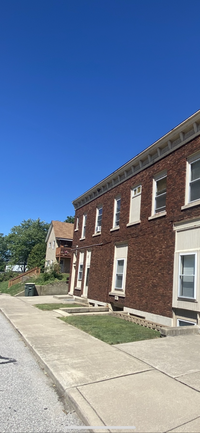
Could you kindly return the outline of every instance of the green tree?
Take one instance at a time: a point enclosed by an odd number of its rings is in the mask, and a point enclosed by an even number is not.
[[[7,242],[7,237],[0,233],[0,272],[3,272],[5,270],[6,262],[7,262],[9,258],[9,254]]]
[[[28,258],[31,251],[36,244],[44,243],[49,228],[49,224],[42,221],[38,218],[37,220],[28,219],[23,221],[19,226],[14,226],[11,230],[10,234],[7,237],[8,246],[11,256],[11,260],[13,264],[23,265],[24,272],[27,264]]]
[[[66,220],[63,222],[70,223],[74,223],[75,217],[73,216],[67,216]]]
[[[32,249],[28,257],[27,265],[29,270],[35,267],[40,267],[41,270],[44,270],[45,264],[46,247],[46,243],[44,242],[42,243],[36,244]]]

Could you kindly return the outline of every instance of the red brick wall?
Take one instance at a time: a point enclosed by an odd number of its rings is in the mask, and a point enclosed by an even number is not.
[[[185,188],[186,158],[200,149],[200,136],[136,175],[76,211],[76,216],[79,216],[79,230],[74,233],[73,248],[77,245],[85,251],[86,246],[92,250],[88,297],[102,302],[113,302],[113,296],[108,296],[111,290],[114,252],[115,243],[123,241],[128,243],[127,272],[125,298],[120,298],[118,302],[124,306],[157,314],[172,317],[173,262],[174,258],[175,236],[173,229],[173,223],[182,220],[200,216],[200,206],[180,211],[185,201]],[[147,220],[151,215],[152,193],[152,184],[154,176],[162,170],[167,170],[167,192],[166,207],[167,215],[153,220]],[[131,187],[138,184],[142,184],[141,208],[141,224],[127,227],[126,225],[129,221],[130,191]],[[120,230],[109,232],[112,227],[114,200],[119,193],[121,196]],[[102,229],[101,235],[92,237],[95,228],[96,206],[103,204]],[[82,223],[82,214],[87,212],[86,238],[80,242]],[[101,246],[91,246],[95,244],[101,244]],[[75,293],[80,295],[80,291]]]

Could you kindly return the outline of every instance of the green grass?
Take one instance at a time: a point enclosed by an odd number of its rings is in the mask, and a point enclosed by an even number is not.
[[[4,282],[0,282],[0,291],[1,293],[5,293],[9,294],[13,296],[20,292],[24,289],[24,284],[23,282],[23,288],[21,283],[19,283],[14,285],[9,288],[8,287],[8,281],[2,281]]]
[[[82,315],[82,316],[65,317],[59,318],[67,323],[76,327],[101,340],[109,344],[116,344],[125,343],[149,339],[157,338],[161,337],[160,336],[159,332],[148,328],[143,327],[132,322],[129,322],[119,318],[114,317],[110,315],[100,315],[86,316]]]
[[[61,308],[71,308],[84,307],[84,305],[77,304],[73,303],[75,304],[57,303],[49,303],[45,304],[35,304],[34,306],[42,310],[47,311],[48,311]]]

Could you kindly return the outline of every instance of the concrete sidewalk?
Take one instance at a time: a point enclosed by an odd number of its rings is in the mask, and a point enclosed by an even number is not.
[[[17,329],[34,352],[45,369],[51,376],[59,391],[67,401],[72,403],[87,426],[98,426],[94,431],[129,432],[200,432],[200,336],[196,334],[177,337],[170,337],[157,340],[153,340],[110,346],[67,324],[58,319],[58,313],[38,310],[31,304],[38,303],[38,298],[16,298],[1,294],[0,299],[0,309],[13,325]],[[42,297],[44,302],[56,302],[54,297]],[[126,430],[123,426],[131,427]]]

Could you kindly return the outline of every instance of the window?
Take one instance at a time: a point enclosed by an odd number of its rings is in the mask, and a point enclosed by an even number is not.
[[[187,320],[177,319],[177,326],[192,326],[196,325],[196,323],[188,321]]]
[[[124,270],[124,266],[125,260],[123,259],[118,259],[117,261],[116,272],[115,289],[118,290],[122,290],[123,286],[123,280]]]
[[[101,232],[102,220],[102,214],[103,210],[102,206],[100,207],[98,207],[96,211],[96,220],[95,233],[99,233]]]
[[[123,244],[124,245],[116,245],[115,247],[114,260],[113,270],[112,289],[111,294],[115,294],[122,293],[124,296],[126,281],[126,270],[127,262],[128,246]]]
[[[74,230],[78,230],[79,226],[79,217],[77,217],[76,220],[76,229]]]
[[[85,215],[87,214],[83,215],[83,219],[82,230],[82,234],[81,238],[85,238],[86,228],[87,215]]]
[[[51,242],[49,242],[49,248],[51,248]]]
[[[81,263],[80,262],[79,267],[78,280],[82,280],[83,270],[83,264]]]
[[[115,199],[114,208],[114,217],[113,226],[114,228],[119,227],[120,217],[120,212],[121,202],[121,198],[117,198]]]
[[[78,276],[77,287],[80,288],[81,288],[81,283],[83,276],[83,266],[84,258],[84,254],[82,251],[79,255],[79,261]]]
[[[189,202],[195,201],[200,199],[200,159],[190,163],[189,168],[190,166],[189,181]]]
[[[130,209],[129,220],[129,224],[134,223],[140,222],[140,216],[141,200],[141,196],[142,186],[140,185],[131,190]]]
[[[155,193],[154,212],[156,214],[162,212],[166,210],[166,194],[167,180],[167,176],[165,175],[156,179],[155,180]]]
[[[196,274],[195,276],[196,268],[196,254],[180,254],[179,263],[179,297],[194,299],[195,299],[196,284]]]
[[[52,243],[52,249],[56,248],[55,247],[55,239]]]

